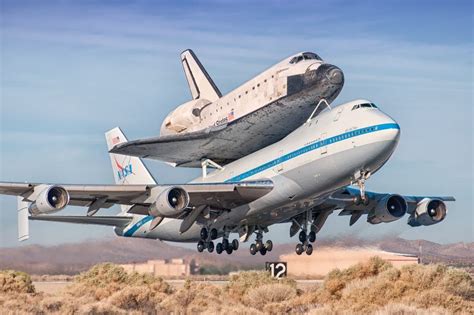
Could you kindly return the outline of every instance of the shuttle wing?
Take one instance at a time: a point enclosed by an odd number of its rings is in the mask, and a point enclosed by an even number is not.
[[[65,189],[69,195],[69,201],[68,205],[90,207],[95,203],[94,207],[104,208],[108,208],[116,204],[122,205],[141,206],[145,208],[151,205],[154,201],[150,196],[154,187],[173,187],[178,186],[182,188],[189,194],[190,202],[190,206],[209,206],[217,210],[228,210],[241,205],[246,204],[261,197],[271,191],[273,187],[273,183],[269,180],[255,181],[232,183],[191,183],[179,185],[57,185]],[[24,200],[32,203],[38,195],[38,189],[42,190],[50,184],[16,183],[0,183],[0,194],[23,196]]]
[[[116,145],[108,152],[118,154],[158,160],[170,163],[176,166],[187,167],[200,167],[202,159],[210,159],[219,164],[224,165],[241,158],[280,140],[293,130],[293,126],[288,124],[288,118],[283,115],[279,117],[267,115],[265,111],[259,111],[254,114],[245,116],[226,124],[196,132],[134,140]],[[265,110],[272,111],[279,111],[278,106],[270,106]],[[300,115],[299,111],[295,112],[295,116]]]

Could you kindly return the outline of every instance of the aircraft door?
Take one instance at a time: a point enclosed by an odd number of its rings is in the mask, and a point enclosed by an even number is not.
[[[280,161],[277,161],[278,164],[274,166],[273,170],[278,174],[282,172],[283,172],[284,168],[284,162]],[[283,150],[279,150],[278,155],[278,156],[280,160],[283,155]]]
[[[326,140],[327,133],[322,133],[321,136],[321,155],[326,154],[327,152],[328,144]]]

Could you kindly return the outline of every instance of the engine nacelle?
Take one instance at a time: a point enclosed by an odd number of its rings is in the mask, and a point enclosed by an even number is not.
[[[402,196],[398,195],[387,195],[380,200],[374,210],[368,215],[367,222],[373,224],[377,224],[382,222],[386,223],[394,221],[399,219],[404,216],[408,208],[407,204],[405,200]]]
[[[418,204],[415,210],[411,215],[408,220],[408,224],[413,227],[422,225],[426,226],[438,223],[442,221],[446,217],[447,209],[446,205],[443,201],[436,199],[425,198]]]
[[[155,217],[168,217],[172,218],[176,217],[182,213],[188,206],[189,202],[189,196],[187,192],[183,189],[179,187],[170,187],[160,193],[157,198],[155,202],[150,206],[149,211],[149,215]]]
[[[66,189],[60,186],[50,185],[52,186],[48,186],[38,194],[37,198],[30,204],[29,208],[29,212],[33,215],[52,213],[59,211],[66,207],[69,202],[70,197]]]

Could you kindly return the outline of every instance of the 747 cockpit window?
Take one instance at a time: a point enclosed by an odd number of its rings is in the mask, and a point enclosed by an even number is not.
[[[353,106],[352,110],[355,110],[361,108],[378,108],[375,104],[371,103],[364,103],[362,104],[358,104]]]

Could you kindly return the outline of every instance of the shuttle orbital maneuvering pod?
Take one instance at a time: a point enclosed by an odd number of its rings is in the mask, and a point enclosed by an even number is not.
[[[110,152],[126,155],[160,160],[176,166],[191,167],[200,167],[206,158],[220,165],[229,163],[280,140],[303,123],[322,99],[330,103],[339,95],[344,83],[343,72],[336,66],[326,63],[316,53],[306,52],[299,53],[285,59],[256,76],[229,93],[223,96],[191,49],[180,54],[184,70],[191,92],[193,100],[179,106],[166,117],[161,127],[161,133],[159,137],[130,141],[113,147]]]
[[[230,234],[237,233],[242,242],[255,237],[250,246],[250,253],[264,255],[273,248],[273,241],[264,239],[264,235],[273,224],[290,223],[289,236],[299,235],[295,250],[297,254],[311,254],[316,236],[332,213],[339,212],[339,216],[349,216],[350,226],[364,216],[369,224],[389,223],[407,215],[409,226],[432,225],[443,221],[447,212],[446,201],[454,201],[454,197],[432,196],[406,196],[390,193],[378,193],[366,191],[365,182],[384,165],[395,150],[400,138],[400,126],[370,101],[360,99],[332,108],[328,105],[321,111],[315,111],[305,123],[281,140],[208,173],[204,168],[203,175],[189,183],[169,185],[157,184],[139,157],[110,153],[116,185],[81,185],[14,183],[0,182],[0,194],[18,195],[19,240],[28,239],[28,221],[34,220],[107,225],[115,227],[115,233],[120,236],[157,239],[181,242],[196,242],[198,251],[205,251],[230,254],[239,248],[239,239],[230,240]],[[108,149],[128,142],[118,127],[106,133]],[[68,205],[87,207],[87,214],[83,216],[50,215],[63,209]],[[122,212],[116,216],[97,216],[97,210],[121,204]]]

